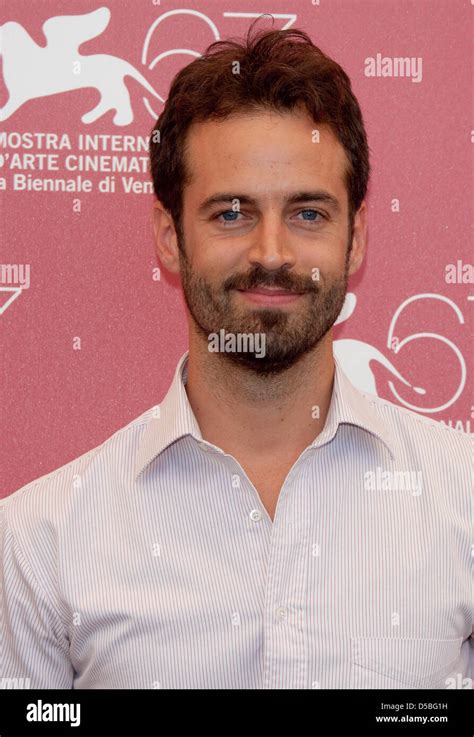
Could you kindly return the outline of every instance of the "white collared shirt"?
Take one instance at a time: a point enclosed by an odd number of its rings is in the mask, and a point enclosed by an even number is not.
[[[337,360],[332,397],[324,429],[296,460],[281,488],[273,523],[240,463],[233,457],[203,439],[185,391],[188,351],[180,358],[172,384],[161,404],[146,411],[98,447],[13,493],[2,505],[3,651],[0,667],[0,686],[25,678],[31,688],[295,689],[330,688],[467,688],[473,675],[468,663],[473,641],[473,594],[471,574],[472,445],[470,436],[372,395],[361,394],[350,382]]]

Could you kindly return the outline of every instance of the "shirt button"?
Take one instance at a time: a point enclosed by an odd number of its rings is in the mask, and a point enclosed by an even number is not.
[[[250,512],[250,517],[252,521],[257,522],[261,520],[262,516],[261,512],[257,509],[255,509]]]
[[[288,611],[286,607],[280,607],[276,609],[276,615],[279,620],[286,620],[288,615]]]

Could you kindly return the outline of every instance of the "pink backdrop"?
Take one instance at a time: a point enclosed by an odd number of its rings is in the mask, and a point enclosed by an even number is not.
[[[88,0],[30,2],[25,0],[4,0],[0,13],[2,40],[0,174],[2,237],[0,268],[0,318],[2,349],[2,388],[1,497],[62,465],[100,443],[147,408],[159,403],[171,380],[177,359],[188,346],[184,304],[177,282],[156,271],[150,214],[153,195],[146,191],[146,151],[120,150],[138,148],[160,111],[173,75],[217,38],[244,34],[252,18],[244,14],[273,13],[276,27],[300,27],[348,72],[363,112],[371,150],[373,171],[368,197],[370,217],[369,251],[365,266],[351,282],[346,317],[335,329],[335,345],[352,380],[382,397],[469,432],[472,413],[472,360],[468,348],[474,308],[468,241],[473,214],[470,157],[472,149],[472,72],[470,68],[473,6],[469,0],[320,0],[259,0],[164,2],[111,0],[104,6]],[[71,179],[76,187],[78,175],[91,181],[92,191],[45,192],[45,179]],[[100,172],[81,170],[80,155],[99,156]],[[101,150],[86,150],[79,136],[100,137]],[[105,103],[92,122],[82,120],[101,100]],[[99,190],[105,179],[114,176],[115,192]],[[118,113],[108,108],[111,100],[118,105]],[[121,164],[127,171],[106,171]],[[137,191],[125,191],[133,181]]]

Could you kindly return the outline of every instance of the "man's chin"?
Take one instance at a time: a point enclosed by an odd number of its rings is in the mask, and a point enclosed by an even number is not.
[[[274,375],[281,373],[287,370],[297,363],[304,353],[299,351],[295,353],[287,354],[275,354],[267,353],[263,355],[252,352],[237,352],[235,351],[222,354],[235,365],[261,376]]]

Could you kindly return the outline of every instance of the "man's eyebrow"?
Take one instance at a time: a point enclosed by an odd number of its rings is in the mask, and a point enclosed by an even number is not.
[[[316,190],[314,191],[302,191],[294,193],[283,198],[286,205],[296,204],[306,202],[320,202],[326,204],[336,214],[340,214],[341,210],[340,203],[334,195],[325,190]],[[232,203],[236,200],[242,205],[247,205],[254,206],[258,204],[258,199],[242,194],[227,192],[221,192],[210,196],[201,203],[197,211],[201,214],[205,214],[213,206],[217,204]]]

